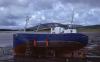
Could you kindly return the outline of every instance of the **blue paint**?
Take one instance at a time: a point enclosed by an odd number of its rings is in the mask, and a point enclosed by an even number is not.
[[[78,33],[74,33],[60,34],[27,34],[23,33],[25,34],[22,33],[18,34],[16,35],[18,36],[14,35],[14,47],[18,47],[17,46],[22,44],[26,42],[27,41],[33,41],[34,39],[38,42],[44,41],[45,42],[47,38],[49,41],[50,42],[54,42],[52,41],[59,42],[66,42],[70,41],[79,42],[84,45],[86,45],[88,42],[88,36]]]

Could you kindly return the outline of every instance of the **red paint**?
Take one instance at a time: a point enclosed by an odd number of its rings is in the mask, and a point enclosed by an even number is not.
[[[48,47],[48,38],[46,38],[46,47]]]
[[[37,46],[37,42],[34,38],[33,44],[35,48]]]

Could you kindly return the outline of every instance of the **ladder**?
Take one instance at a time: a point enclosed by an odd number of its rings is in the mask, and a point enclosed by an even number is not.
[[[32,52],[31,50],[31,46],[29,41],[26,41],[26,45],[25,56],[31,56]]]

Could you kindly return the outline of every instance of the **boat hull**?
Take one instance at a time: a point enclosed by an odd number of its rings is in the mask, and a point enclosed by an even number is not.
[[[88,42],[88,36],[81,34],[77,33],[61,34],[27,34],[17,33],[19,34],[15,34],[14,37],[14,48],[15,56],[24,56],[39,57],[65,57],[64,54],[80,49],[85,46],[86,46],[86,45]],[[31,51],[27,53],[29,54],[27,56],[26,50],[27,52],[27,48]]]

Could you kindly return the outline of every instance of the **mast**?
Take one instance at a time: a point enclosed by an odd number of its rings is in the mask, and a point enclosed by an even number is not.
[[[72,8],[72,16],[71,21],[71,25],[73,25],[74,17],[74,10]]]
[[[71,22],[69,26],[69,28],[71,28],[70,32],[73,33],[73,27],[74,15],[74,9],[72,8],[71,20]]]
[[[27,15],[25,22],[24,32],[26,32],[26,27],[27,29],[28,22],[30,19],[29,15],[28,17]]]

